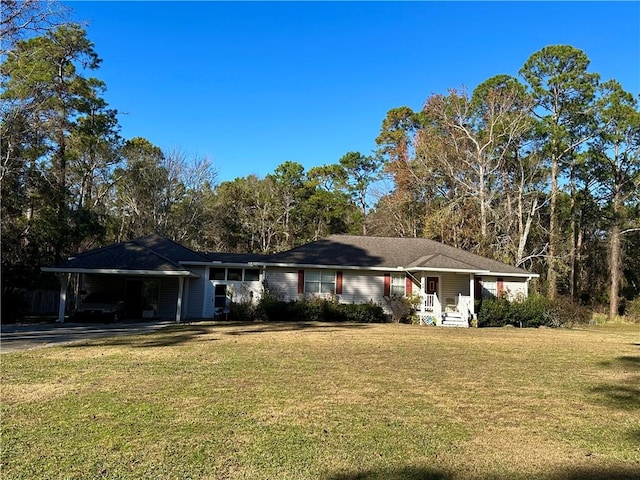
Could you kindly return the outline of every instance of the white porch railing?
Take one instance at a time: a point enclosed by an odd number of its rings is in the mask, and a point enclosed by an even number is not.
[[[469,326],[469,322],[472,318],[473,314],[473,300],[471,296],[458,295],[455,302],[451,302],[447,309],[442,306],[436,294],[423,294],[422,310],[418,313],[420,320],[420,324],[424,324],[429,325],[433,324],[455,326]]]
[[[468,321],[470,320],[473,314],[474,307],[473,300],[471,296],[464,296],[459,293],[457,301],[457,311]]]
[[[429,312],[433,312],[435,311],[436,301],[437,299],[435,294],[424,294],[424,299],[423,312],[427,313]]]
[[[440,303],[436,294],[426,294],[422,293],[423,299],[420,310],[418,313],[419,320],[421,325],[434,325],[440,322],[441,308]]]

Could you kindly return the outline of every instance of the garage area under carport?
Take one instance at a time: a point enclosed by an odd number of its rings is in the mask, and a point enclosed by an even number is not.
[[[76,306],[88,293],[102,291],[112,293],[115,298],[120,298],[124,303],[125,319],[171,318],[179,323],[187,308],[186,301],[190,278],[198,278],[196,274],[180,262],[199,261],[203,260],[199,254],[158,235],[151,235],[139,239],[85,252],[57,265],[42,267],[43,271],[56,274],[60,280],[60,303],[57,322],[64,322],[69,297],[76,299]],[[74,295],[69,295],[70,284],[74,287]]]

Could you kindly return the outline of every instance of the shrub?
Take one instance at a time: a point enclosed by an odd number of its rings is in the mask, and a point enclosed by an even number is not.
[[[534,294],[523,300],[512,302],[509,306],[507,316],[507,322],[516,326],[525,327],[531,327],[546,326],[550,325],[551,316],[550,313],[549,302],[547,298],[540,295]]]
[[[483,327],[497,327],[506,325],[508,322],[509,307],[510,305],[509,301],[504,298],[497,298],[495,299],[484,299],[481,304],[478,314],[478,326]]]
[[[256,308],[256,317],[266,321],[287,321],[291,322],[300,321],[350,322],[367,323],[382,323],[386,321],[386,317],[382,308],[378,305],[372,303],[362,304],[341,304],[334,301],[318,298],[284,302],[268,296],[263,297]]]
[[[636,322],[640,322],[640,296],[639,296],[632,300],[627,302],[625,310],[625,314],[632,320]]]
[[[589,324],[592,319],[592,310],[573,302],[569,299],[564,297],[558,297],[549,303],[549,326],[559,327],[563,326],[568,327],[578,324]]]
[[[417,295],[413,295],[408,297],[395,296],[388,298],[384,298],[391,312],[391,321],[395,323],[417,323],[417,318],[415,314],[421,298]]]
[[[382,307],[371,302],[364,304],[339,304],[337,308],[341,311],[344,322],[345,321],[360,323],[386,323],[387,318]]]
[[[256,307],[253,303],[249,302],[231,302],[229,308],[229,314],[228,319],[232,321],[240,321],[255,320],[257,316]]]

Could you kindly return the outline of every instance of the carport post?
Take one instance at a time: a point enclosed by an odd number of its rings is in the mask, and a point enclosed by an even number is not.
[[[59,309],[57,323],[64,323],[64,320],[66,308],[67,289],[68,287],[70,273],[61,273],[59,278],[60,278],[61,285],[59,301]]]
[[[180,276],[178,278],[179,285],[178,286],[177,306],[176,315],[176,323],[180,323],[181,319],[182,301],[184,286],[184,277]]]

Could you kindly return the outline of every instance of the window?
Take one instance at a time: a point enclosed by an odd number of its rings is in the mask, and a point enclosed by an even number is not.
[[[405,296],[406,280],[404,274],[393,274],[391,277],[391,296],[395,297],[400,296]]]
[[[482,299],[492,299],[497,298],[499,294],[496,281],[493,279],[484,279],[482,286]]]
[[[260,277],[260,269],[224,268],[210,268],[209,275],[209,280],[234,281],[241,281],[250,282],[259,281]]]
[[[259,281],[260,272],[259,269],[245,269],[244,272],[244,281],[247,282]]]
[[[336,275],[334,271],[305,271],[304,293],[321,294],[331,294],[335,293]]]
[[[230,281],[242,281],[242,269],[240,268],[229,268],[227,274],[227,280]]]
[[[225,273],[226,269],[224,268],[211,268],[209,274],[209,279],[212,280],[225,280]]]

